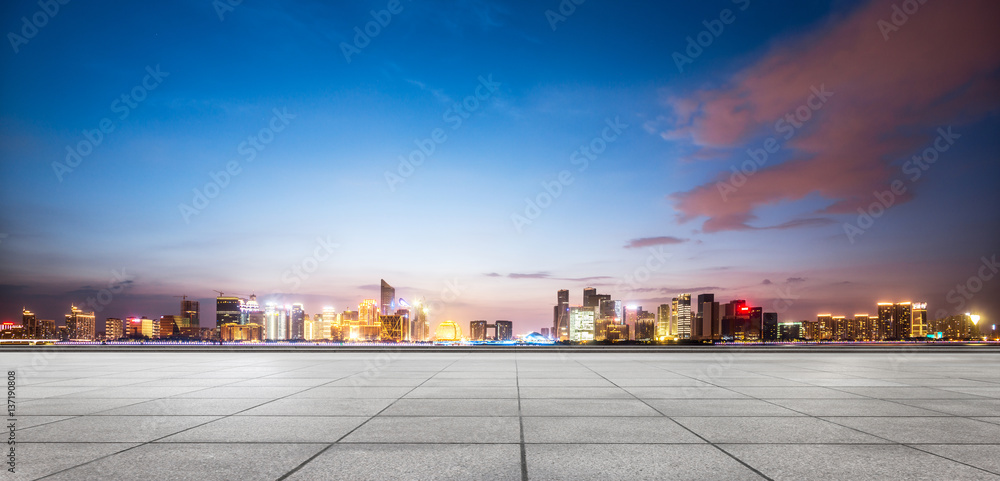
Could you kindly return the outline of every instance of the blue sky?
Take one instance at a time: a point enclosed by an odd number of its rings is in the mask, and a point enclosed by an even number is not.
[[[927,300],[931,310],[997,312],[998,284],[989,282],[960,308],[948,292],[977,274],[982,258],[997,255],[997,91],[998,55],[968,28],[967,63],[903,63],[899,68],[940,80],[941,88],[900,89],[889,74],[835,76],[815,65],[815,57],[850,52],[846,65],[882,65],[880,55],[930,51],[919,37],[960,24],[963,16],[997,20],[996,8],[972,0],[946,13],[947,5],[928,4],[884,44],[875,21],[891,14],[892,1],[822,1],[792,6],[761,2],[584,2],[553,30],[545,14],[560,2],[401,2],[402,9],[349,63],[341,51],[387,2],[245,2],[220,15],[208,0],[157,5],[114,2],[64,5],[30,40],[3,52],[0,134],[0,318],[15,318],[23,304],[46,318],[62,318],[70,302],[85,303],[123,271],[129,282],[98,312],[98,317],[174,314],[178,294],[202,299],[206,319],[212,316],[214,289],[287,302],[304,302],[310,314],[327,305],[354,310],[361,299],[377,297],[377,279],[385,278],[408,300],[423,297],[436,303],[433,320],[512,319],[518,332],[549,326],[556,289],[571,288],[573,303],[587,284],[650,310],[681,292],[716,292],[721,299],[744,298],[767,308],[783,295],[793,301],[781,319],[808,319],[820,311],[848,314],[871,311],[879,300]],[[808,86],[827,83],[837,93],[735,198],[720,205],[711,189],[772,133],[770,111],[792,111],[809,96]],[[853,192],[844,185],[889,186],[909,157],[931,144],[940,126],[952,126],[963,136],[882,216],[852,244],[842,226],[858,219],[854,209],[830,208],[843,202],[869,205],[871,189]],[[736,18],[681,73],[672,57],[726,8]],[[437,128],[448,136],[404,181],[391,188],[385,177]],[[512,219],[566,169],[574,178],[539,216],[519,231]],[[616,118],[628,127],[582,172],[571,156]],[[106,117],[115,126],[72,171],[57,175],[54,166]],[[233,161],[241,169],[198,214],[185,217],[180,209]],[[448,111],[475,93],[482,76],[500,84],[457,128]],[[238,146],[270,125],[275,109],[291,115],[251,162]],[[2,6],[4,31],[18,33],[39,6],[28,2]],[[774,73],[795,62],[804,87],[789,94]],[[896,103],[862,102],[856,92],[877,90],[906,91]],[[145,96],[122,120],[112,102],[137,88]],[[872,133],[860,120],[873,114],[885,111],[893,128]],[[153,89],[141,87],[148,68],[167,73]],[[827,150],[848,159],[838,174],[822,174],[842,160],[821,158]],[[670,258],[646,277],[642,270],[650,256]],[[333,243],[330,256],[313,263],[317,247]],[[851,25],[871,26],[856,42]],[[731,99],[765,99],[734,108]],[[639,238],[651,247],[625,248]]]

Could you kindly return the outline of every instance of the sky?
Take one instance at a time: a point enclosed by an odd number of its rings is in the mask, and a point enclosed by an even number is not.
[[[581,304],[585,286],[650,311],[681,293],[716,293],[716,300],[744,299],[788,321],[874,312],[877,301],[927,301],[930,318],[977,311],[990,323],[999,315],[1000,177],[1000,4],[987,0],[765,2],[761,0],[718,0],[706,2],[423,0],[336,2],[294,1],[181,0],[174,2],[71,2],[44,10],[38,2],[5,2],[0,8],[7,42],[0,60],[0,320],[18,321],[22,306],[60,323],[72,303],[97,311],[98,318],[177,314],[181,295],[201,301],[203,328],[212,324],[216,291],[283,303],[302,302],[311,315],[326,306],[355,311],[361,299],[377,298],[380,278],[410,303],[422,298],[431,306],[431,322],[511,319],[518,334],[551,326],[557,289],[570,289],[572,304]]]

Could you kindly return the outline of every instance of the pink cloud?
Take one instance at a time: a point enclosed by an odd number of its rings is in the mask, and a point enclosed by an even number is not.
[[[874,190],[887,190],[890,182],[900,176],[899,167],[890,164],[930,146],[938,127],[973,122],[1000,105],[1000,82],[996,73],[1000,64],[1000,3],[988,0],[959,0],[948,2],[928,2],[885,40],[877,22],[890,19],[894,1],[876,0],[808,35],[785,39],[758,61],[730,77],[723,88],[700,90],[685,98],[667,97],[676,119],[674,127],[660,134],[667,139],[684,138],[702,150],[725,149],[731,153],[762,147],[762,138],[770,136],[780,140],[782,153],[793,152],[793,158],[779,165],[764,165],[744,185],[722,197],[715,181],[729,179],[729,170],[711,182],[671,196],[683,222],[705,216],[704,232],[749,229],[757,207],[798,200],[815,193],[832,202],[821,214],[847,214],[871,203]],[[774,123],[807,102],[813,88],[824,87],[835,94],[786,142]]]

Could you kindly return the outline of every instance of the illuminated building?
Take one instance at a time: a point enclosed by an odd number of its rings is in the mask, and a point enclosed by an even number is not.
[[[289,315],[287,309],[283,306],[279,306],[273,303],[267,303],[264,310],[265,326],[265,338],[269,340],[285,340],[289,339]]]
[[[139,318],[134,317],[126,319],[126,337],[133,338],[141,338],[156,339],[160,337],[160,327],[158,319],[149,319],[145,317]]]
[[[596,307],[589,307],[576,306],[570,307],[569,314],[569,341],[574,342],[580,342],[593,341],[595,332],[596,311]]]
[[[297,304],[292,304],[289,314],[289,325],[290,329],[289,336],[291,340],[305,340],[305,312],[302,304],[295,303]]]
[[[608,330],[609,326],[615,323],[613,318],[602,317],[595,320],[595,328],[594,341],[605,341],[608,336]]]
[[[672,299],[671,314],[674,319],[673,323],[677,328],[677,335],[679,339],[690,339],[692,331],[691,304],[691,294],[684,293]]]
[[[908,302],[901,303],[881,302],[877,304],[878,310],[878,340],[902,340],[910,337],[910,333],[912,322],[912,304]]]
[[[877,325],[868,314],[855,314],[854,319],[857,326],[857,333],[853,340],[860,341],[872,341],[876,339],[878,334]]]
[[[850,327],[845,317],[846,316],[832,316],[831,323],[832,339],[838,341],[844,341],[849,339],[849,335]]]
[[[554,308],[554,316],[552,334],[554,340],[569,340],[569,290],[559,290],[557,293],[557,304]]]
[[[22,325],[27,338],[41,339],[44,338],[40,335],[40,331],[36,316],[34,313],[22,307]]]
[[[766,342],[773,342],[779,340],[778,313],[766,312],[762,314],[762,334],[761,339]]]
[[[930,333],[928,328],[927,309],[927,302],[918,302],[912,304],[912,320],[910,336],[914,338],[926,338]]]
[[[600,298],[598,316],[600,318],[608,318],[613,320],[613,322],[621,322],[624,318],[622,300],[611,300],[609,296],[597,296]]]
[[[596,288],[588,287],[583,289],[583,307],[598,307],[600,302],[596,299],[597,295],[597,291]]]
[[[423,342],[429,340],[431,332],[429,319],[428,317],[429,311],[423,299],[421,299],[415,306],[415,315],[413,319],[413,334],[411,337],[412,341]]]
[[[383,279],[381,279],[380,300],[380,308],[379,313],[382,315],[392,315],[396,309],[395,296],[395,289]]]
[[[655,339],[656,331],[656,318],[654,313],[645,311],[640,308],[637,311],[637,315],[635,323],[635,341],[650,342]]]
[[[722,310],[719,302],[714,302],[714,295],[710,294],[700,295],[697,298],[702,301],[699,305],[699,310],[695,319],[691,324],[691,339],[708,340],[718,340],[723,338],[723,321],[721,317]]]
[[[623,323],[613,323],[607,326],[607,335],[606,340],[616,342],[628,341],[630,338],[630,330],[628,325]]]
[[[65,320],[69,339],[78,340],[96,340],[95,315],[93,311],[86,313],[74,306],[71,306],[71,313],[65,315]]]
[[[354,340],[358,339],[360,328],[360,311],[350,311],[344,310],[341,315],[340,324],[341,329],[340,334],[342,340]]]
[[[512,322],[507,320],[497,320],[495,323],[495,336],[496,340],[501,341],[508,341],[513,340],[514,336],[513,331]]]
[[[800,340],[805,338],[801,322],[786,322],[778,324],[779,338],[782,341],[791,341]]]
[[[255,323],[251,323],[243,325],[234,323],[227,323],[222,326],[220,330],[221,340],[225,342],[235,342],[240,341],[259,342],[264,340],[264,326]]]
[[[105,339],[110,340],[115,340],[123,338],[125,335],[125,324],[124,320],[116,318],[107,318],[105,324]]]
[[[444,320],[437,328],[435,332],[435,339],[438,341],[458,341],[462,339],[462,333],[460,327],[454,322],[450,320]]]
[[[216,329],[220,328],[223,324],[232,323],[240,324],[241,314],[242,299],[238,297],[226,296],[219,296],[216,300]]]
[[[333,307],[324,307],[322,314],[323,323],[322,332],[322,337],[325,339],[333,339],[338,340],[342,339],[340,332],[340,320],[335,308]]]
[[[379,322],[379,303],[374,299],[365,299],[359,306],[359,318],[356,333],[352,328],[351,338],[356,339],[370,341],[377,341],[381,333],[381,328]]]
[[[833,340],[833,318],[832,314],[820,314],[817,316],[816,327],[817,332],[816,335],[815,340]]]
[[[672,319],[670,313],[670,304],[662,304],[657,308],[657,313],[656,336],[657,340],[663,340],[676,335],[676,326],[671,324]]]
[[[200,305],[198,301],[182,299],[181,304],[181,309],[180,313],[181,317],[190,319],[191,325],[200,327]],[[251,296],[252,300],[253,296]]]
[[[950,316],[930,322],[931,332],[936,338],[947,340],[964,340],[981,339],[981,334],[971,314]]]
[[[403,331],[403,341],[412,341],[412,325],[410,316],[410,312],[408,304],[406,308],[397,308],[395,314],[397,316],[401,317],[403,325],[402,327]],[[403,305],[405,302],[401,297],[398,301],[399,305]]]
[[[241,304],[241,315],[240,324],[248,324],[253,323],[263,326],[265,323],[264,312],[256,299],[255,294],[252,294],[246,302]],[[191,321],[193,325],[197,326],[199,324],[195,321]]]
[[[484,320],[476,320],[470,322],[470,330],[469,339],[473,341],[487,341],[487,329],[488,323]]]
[[[37,339],[52,339],[56,338],[58,332],[56,327],[55,320],[49,320],[41,319],[37,321],[39,332]]]
[[[380,329],[379,340],[383,341],[402,342],[407,338],[408,332],[408,324],[403,316],[395,315],[384,315],[380,316],[379,325]]]
[[[198,328],[193,326],[190,319],[172,315],[164,315],[159,320],[159,338],[193,338],[197,337]]]

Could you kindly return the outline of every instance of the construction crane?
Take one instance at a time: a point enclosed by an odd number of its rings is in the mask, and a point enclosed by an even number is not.
[[[172,297],[178,298],[177,297],[183,298],[182,299],[182,301],[186,301],[187,295],[176,295]]]

